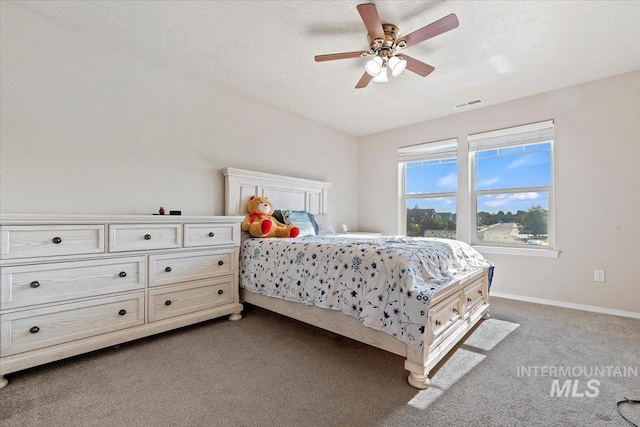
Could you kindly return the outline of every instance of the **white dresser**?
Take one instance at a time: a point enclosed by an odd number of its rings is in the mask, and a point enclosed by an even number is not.
[[[1,215],[0,224],[0,389],[6,385],[5,374],[101,348],[225,315],[231,320],[239,320],[243,306],[239,303],[238,282],[238,268],[241,216],[166,216],[14,215]]]

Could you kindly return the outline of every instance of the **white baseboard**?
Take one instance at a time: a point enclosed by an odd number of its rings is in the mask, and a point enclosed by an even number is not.
[[[566,308],[612,315],[637,319],[640,319],[640,313],[600,307],[565,302],[524,296],[498,292],[490,292],[490,297],[494,296],[495,297],[516,300],[527,302],[561,307]]]

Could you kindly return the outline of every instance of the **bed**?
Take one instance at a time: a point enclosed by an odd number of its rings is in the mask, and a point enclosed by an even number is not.
[[[333,235],[292,239],[247,239],[241,247],[240,264],[240,296],[243,301],[405,357],[405,367],[409,372],[408,383],[421,390],[429,387],[429,373],[464,337],[477,324],[488,315],[488,295],[492,265],[464,243],[443,239],[420,239],[395,236],[371,237]],[[245,214],[250,196],[266,196],[278,209],[306,211],[312,214],[326,213],[330,183],[229,168],[225,168],[225,215]]]

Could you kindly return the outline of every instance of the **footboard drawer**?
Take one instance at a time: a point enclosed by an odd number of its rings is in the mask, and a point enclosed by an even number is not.
[[[482,305],[483,299],[483,295],[482,293],[484,280],[481,278],[469,285],[464,288],[464,298],[466,306],[465,313],[465,317],[469,315]]]
[[[460,293],[458,292],[435,306],[430,310],[430,314],[431,327],[433,332],[434,340],[445,337],[453,329],[453,325],[462,318],[460,313],[461,305]]]
[[[215,307],[233,302],[233,294],[232,290],[233,282],[233,278],[229,277],[218,279],[210,279],[173,287],[159,288],[153,289],[149,291],[149,322],[159,321],[168,318],[190,313]]]
[[[88,301],[27,311],[3,314],[0,324],[2,331],[0,345],[0,356],[4,357],[15,354],[84,338],[143,324],[144,320],[144,291],[136,294],[92,300]]]

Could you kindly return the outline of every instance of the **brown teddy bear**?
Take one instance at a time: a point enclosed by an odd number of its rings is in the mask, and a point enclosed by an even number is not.
[[[272,215],[274,211],[272,204],[267,197],[260,197],[252,196],[248,204],[248,208],[249,214],[247,214],[241,226],[242,231],[248,231],[254,237],[289,237],[296,238],[299,234],[299,228],[295,226],[283,224],[276,220]]]

